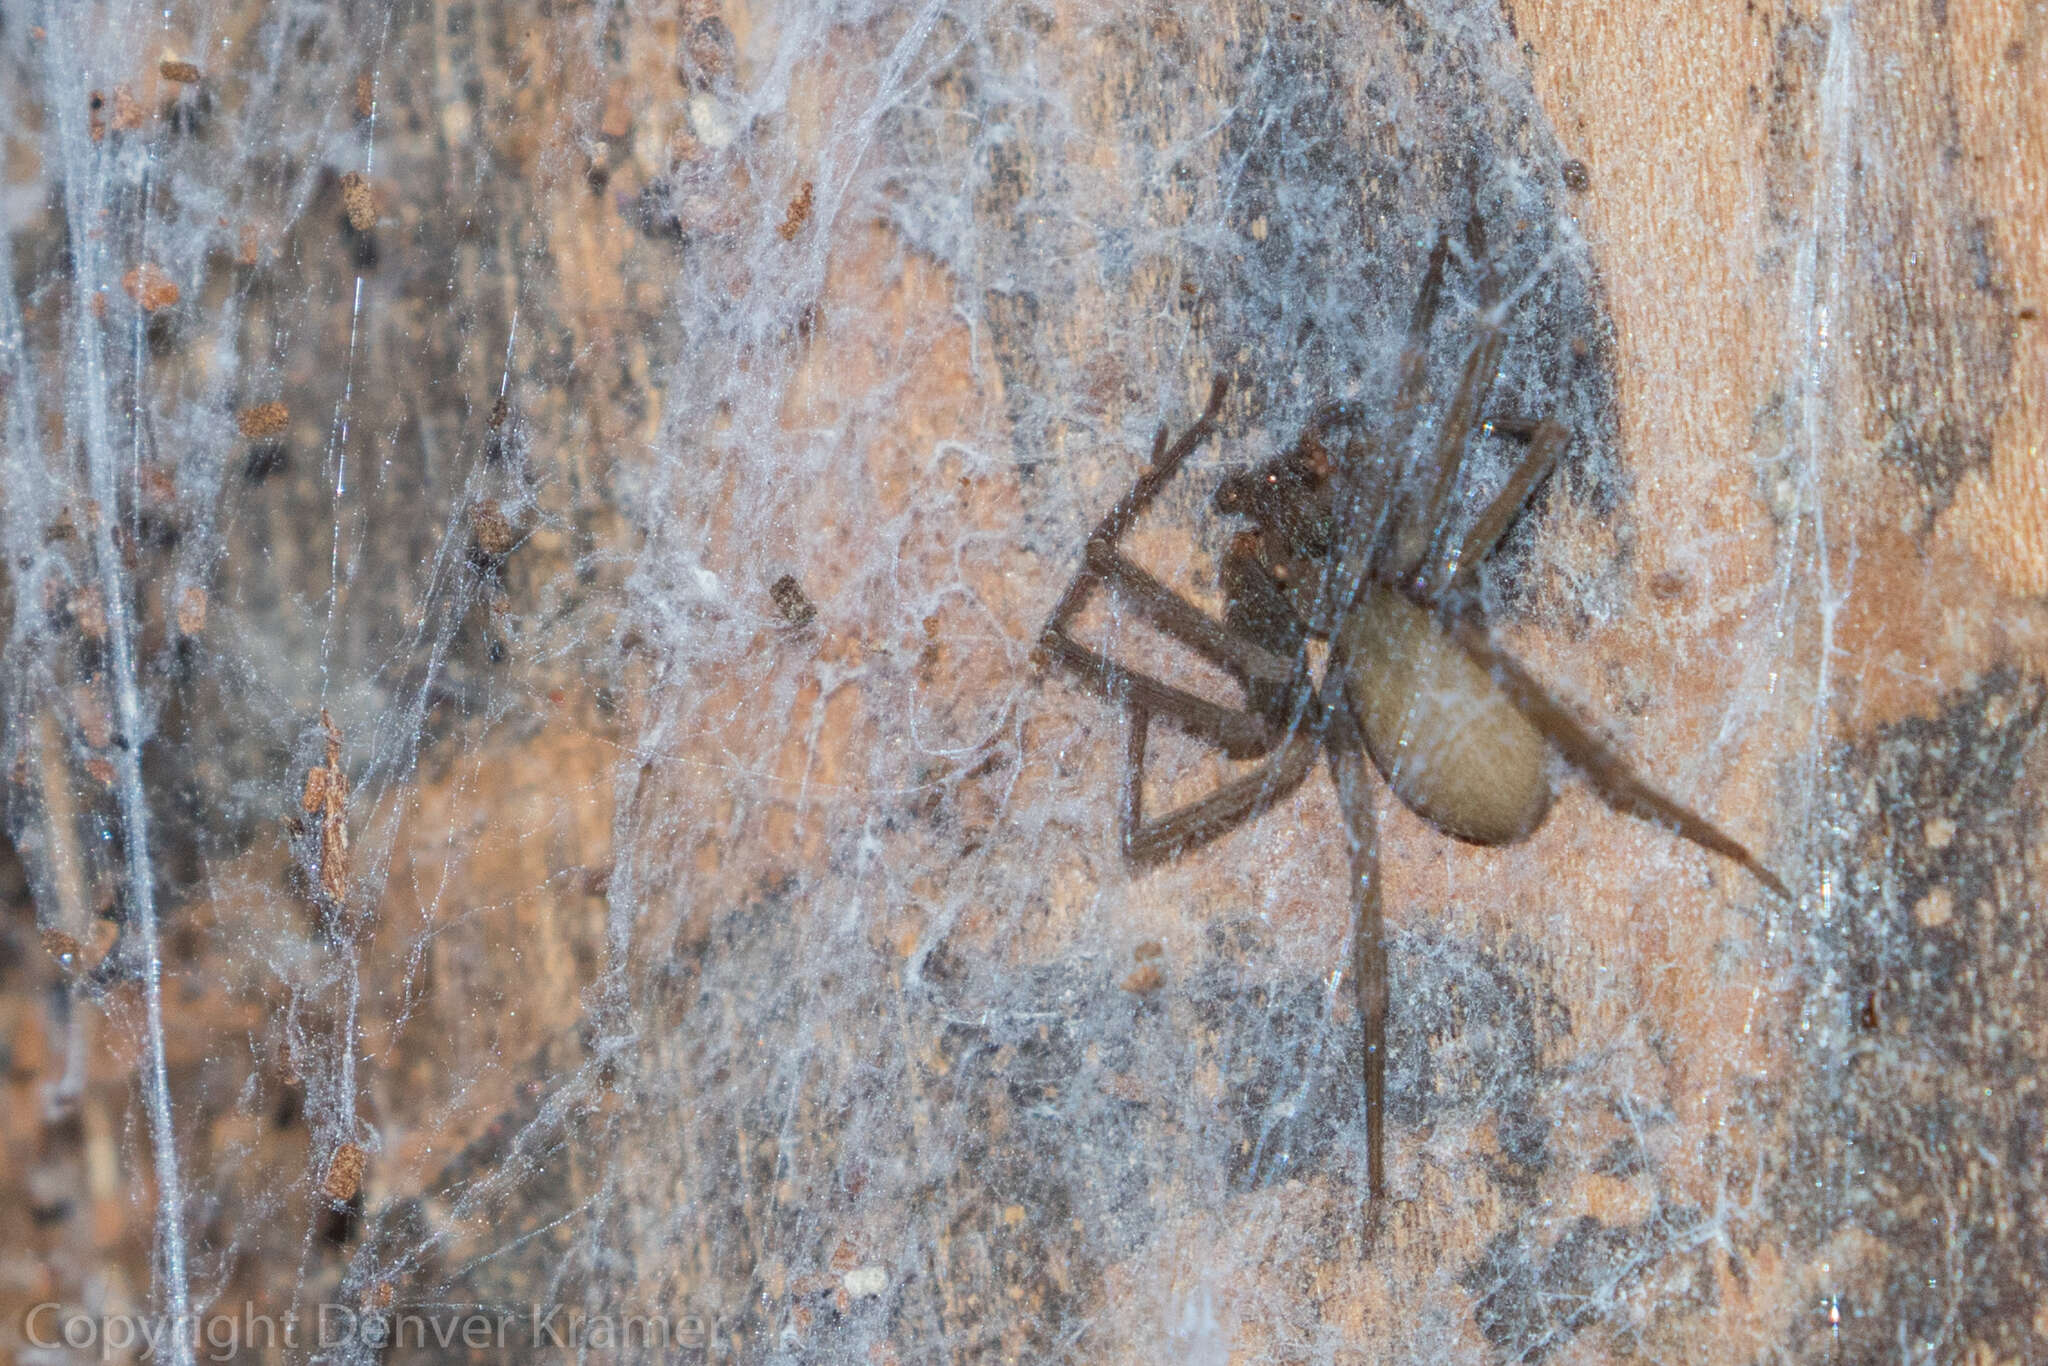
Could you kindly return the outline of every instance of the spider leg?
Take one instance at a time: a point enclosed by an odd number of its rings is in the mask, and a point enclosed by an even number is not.
[[[1296,676],[1295,666],[1211,617],[1121,554],[1116,542],[1212,428],[1227,387],[1219,376],[1201,418],[1169,446],[1163,426],[1155,439],[1152,464],[1129,493],[1112,508],[1088,539],[1085,564],[1063,595],[1039,640],[1044,652],[1107,699],[1127,703],[1139,712],[1169,716],[1188,732],[1218,745],[1234,758],[1254,758],[1269,752],[1278,738],[1266,717],[1225,707],[1113,661],[1076,640],[1068,629],[1097,586],[1106,586],[1165,633],[1248,683],[1291,684]]]
[[[1496,377],[1505,340],[1499,310],[1489,306],[1482,315],[1480,334],[1467,358],[1458,386],[1449,404],[1430,461],[1436,477],[1418,517],[1407,523],[1415,536],[1425,538],[1420,545],[1403,545],[1400,564],[1406,575],[1439,558],[1445,529],[1443,518],[1444,508],[1463,462],[1466,446]]]
[[[1150,464],[1130,491],[1109,512],[1090,535],[1089,545],[1102,541],[1113,547],[1169,480],[1181,464],[1214,429],[1228,383],[1220,374],[1213,380],[1210,396],[1199,419],[1168,447],[1166,426],[1162,425],[1156,434]],[[1095,579],[1091,572],[1083,570],[1060,598],[1046,632],[1064,631],[1068,623],[1079,612]]]
[[[1353,931],[1351,973],[1363,1038],[1362,1065],[1366,1114],[1369,1197],[1376,1201],[1385,1196],[1384,1146],[1386,1031],[1390,997],[1377,860],[1377,828],[1371,802],[1364,743],[1349,712],[1340,706],[1332,708],[1333,721],[1326,752],[1342,815],[1349,853]]]
[[[1440,233],[1429,259],[1423,282],[1411,315],[1407,337],[1398,364],[1399,381],[1391,408],[1399,417],[1387,440],[1390,446],[1398,445],[1412,427],[1414,413],[1420,403],[1427,372],[1428,342],[1439,306],[1444,268],[1449,252],[1448,235]]]
[[[1570,764],[1584,774],[1592,788],[1610,808],[1668,829],[1694,844],[1740,864],[1768,889],[1789,902],[1793,899],[1786,885],[1740,843],[1704,818],[1641,780],[1615,751],[1576,718],[1491,639],[1475,615],[1469,613],[1452,621],[1451,630],[1458,643],[1492,672],[1519,711],[1544,734]]]
[[[1304,659],[1297,655],[1305,633],[1282,593],[1259,560],[1254,537],[1245,535],[1225,555],[1223,575],[1227,608],[1221,624],[1100,542],[1090,546],[1090,565],[1155,624],[1235,675],[1247,696],[1246,714],[1264,720],[1269,743],[1281,746],[1264,765],[1149,824],[1144,819],[1144,763],[1153,709],[1132,705],[1119,828],[1126,857],[1143,865],[1164,861],[1211,841],[1260,814],[1300,786],[1315,762],[1330,701],[1341,704],[1341,680],[1324,682],[1329,698],[1319,697]],[[1295,663],[1278,651],[1296,652]]]
[[[1090,584],[1105,583],[1163,632],[1235,675],[1252,696],[1269,696],[1282,687],[1300,692],[1296,666],[1204,613],[1199,608],[1100,541],[1091,541],[1085,577]],[[1234,758],[1255,758],[1271,750],[1278,737],[1269,711],[1228,708],[1115,662],[1075,640],[1061,624],[1054,623],[1041,636],[1041,649],[1108,699],[1166,715],[1191,734],[1215,743]]]
[[[1249,635],[1209,616],[1193,603],[1106,544],[1092,541],[1088,549],[1088,568],[1157,627],[1198,654],[1243,679],[1278,684],[1294,683],[1299,673],[1293,661],[1265,648]]]
[[[1487,423],[1489,429],[1526,440],[1529,447],[1502,490],[1480,514],[1455,554],[1436,561],[1424,589],[1426,596],[1462,593],[1474,588],[1479,571],[1508,528],[1545,479],[1569,441],[1569,431],[1553,419],[1494,418]]]
[[[1256,769],[1147,824],[1143,809],[1144,764],[1151,713],[1144,705],[1132,705],[1120,817],[1120,833],[1123,855],[1134,864],[1150,866],[1169,861],[1188,850],[1204,846],[1267,810],[1298,788],[1312,769],[1323,740],[1318,728],[1298,726],[1280,747]]]
[[[1163,682],[1141,671],[1131,670],[1072,640],[1063,632],[1049,627],[1040,640],[1043,651],[1106,700],[1129,705],[1136,712],[1156,712],[1169,716],[1188,733],[1217,745],[1233,758],[1255,758],[1272,750],[1274,734],[1263,717],[1223,706]]]

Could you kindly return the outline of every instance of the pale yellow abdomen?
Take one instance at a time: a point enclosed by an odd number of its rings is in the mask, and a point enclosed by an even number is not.
[[[1549,745],[1515,707],[1487,671],[1446,634],[1431,615],[1391,589],[1368,585],[1340,635],[1348,661],[1348,691],[1374,762],[1402,803],[1447,834],[1484,845],[1508,844],[1527,836],[1542,822],[1551,798]]]

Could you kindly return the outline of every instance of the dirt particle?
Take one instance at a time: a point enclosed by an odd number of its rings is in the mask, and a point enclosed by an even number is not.
[[[79,683],[71,688],[72,713],[80,734],[88,746],[94,749],[105,749],[110,745],[112,738],[111,720],[105,701],[99,689],[90,683]]]
[[[122,278],[123,289],[147,312],[155,312],[174,305],[179,301],[181,294],[179,287],[166,271],[156,264],[145,262],[130,269]]]
[[[1673,601],[1683,598],[1689,590],[1691,583],[1690,576],[1683,570],[1671,569],[1659,572],[1651,577],[1647,586],[1652,596],[1665,601]]]
[[[190,637],[199,635],[204,629],[206,619],[208,599],[204,589],[195,585],[189,585],[179,595],[175,616],[178,629],[181,635]]]
[[[771,587],[771,596],[779,612],[790,625],[799,628],[807,626],[815,620],[817,614],[815,605],[810,600],[793,574],[784,574]]]
[[[280,401],[271,401],[243,409],[237,416],[237,427],[242,436],[254,439],[272,438],[282,434],[288,425],[289,413],[287,406]]]
[[[322,1194],[335,1203],[343,1203],[353,1198],[359,1189],[366,1164],[366,1152],[358,1143],[346,1142],[338,1147],[329,1162],[321,1188]]]
[[[360,172],[350,171],[341,177],[341,192],[344,209],[349,226],[359,233],[367,233],[375,227],[378,217],[373,190],[368,180]]]
[[[791,241],[800,233],[811,216],[813,205],[813,184],[806,180],[788,205],[784,219],[778,229],[779,236],[786,242]]]
[[[845,1273],[843,1280],[843,1288],[850,1296],[864,1298],[878,1296],[888,1288],[888,1277],[886,1269],[875,1264],[856,1268]]]
[[[119,933],[113,923],[102,918],[93,921],[89,931],[89,941],[83,941],[58,930],[45,930],[41,937],[43,946],[65,972],[76,975],[90,972],[99,967],[116,941]]]
[[[146,110],[135,98],[127,86],[123,85],[116,89],[114,97],[114,111],[113,126],[116,131],[131,132],[140,129],[147,121],[148,115]]]
[[[76,590],[71,596],[68,603],[70,613],[79,630],[88,638],[95,641],[105,640],[107,630],[107,621],[103,599],[97,588],[86,587]]]
[[[497,501],[487,500],[478,505],[471,515],[472,536],[475,549],[484,556],[500,559],[509,554],[519,540],[517,528],[503,513]]]
[[[632,129],[632,110],[628,82],[616,81],[609,88],[603,108],[599,129],[601,136],[611,139],[624,139]]]
[[[1949,922],[1953,915],[1954,907],[1954,895],[1944,886],[1937,886],[1932,889],[1914,905],[1913,914],[1920,925],[1927,928],[1936,928]]]

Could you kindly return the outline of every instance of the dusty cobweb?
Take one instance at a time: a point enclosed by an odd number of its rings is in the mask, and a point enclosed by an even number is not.
[[[1783,456],[1777,519],[1675,536],[1632,512],[1641,475],[1618,447],[1610,329],[1563,154],[1531,94],[1526,55],[1492,6],[1126,8],[513,2],[9,5],[4,359],[7,822],[67,1061],[41,1094],[35,1187],[107,1201],[108,1245],[51,1244],[52,1295],[86,1315],[182,1314],[206,1329],[251,1305],[355,1329],[280,1357],[432,1357],[375,1332],[482,1309],[597,1360],[1333,1360],[1367,1333],[1400,1359],[1537,1358],[1583,1332],[1654,1347],[1711,1311],[1716,1254],[1771,1217],[1769,1046],[1745,1055],[1725,1140],[1679,1122],[1684,1006],[1643,995],[1663,953],[1717,973],[1713,995],[1771,1012],[1801,955],[1772,946],[1789,913],[1692,848],[1569,796],[1552,845],[1488,854],[1449,845],[1387,803],[1395,988],[1391,1116],[1400,1200],[1442,1222],[1370,1242],[1338,827],[1321,780],[1263,824],[1143,879],[1115,857],[1118,710],[1038,668],[1034,641],[1091,525],[1139,471],[1157,425],[1185,426],[1217,373],[1234,384],[1222,430],[1131,543],[1166,578],[1215,607],[1217,477],[1270,455],[1327,399],[1385,402],[1430,248],[1452,243],[1430,394],[1450,391],[1493,271],[1513,301],[1495,406],[1566,422],[1574,445],[1553,486],[1505,545],[1487,592],[1506,639],[1619,734],[1672,792],[1746,817],[1825,806],[1836,765],[1817,726],[1758,752],[1779,676],[1807,677],[1833,585],[1814,583],[1800,449]],[[1645,536],[1690,575],[1655,622],[1628,619]],[[1647,872],[1538,884],[1599,837]],[[1475,442],[1461,517],[1501,484],[1512,451]],[[1816,851],[1759,826],[1741,832],[1798,882]],[[1088,625],[1117,649],[1159,648],[1112,605]],[[1601,1221],[1555,1209],[1586,1182],[1624,1191]],[[1716,575],[1730,542],[1775,536],[1756,573]],[[1161,741],[1195,791],[1221,771],[1211,755]],[[1626,921],[1714,925],[1681,952]],[[1611,978],[1572,911],[1628,947]]]

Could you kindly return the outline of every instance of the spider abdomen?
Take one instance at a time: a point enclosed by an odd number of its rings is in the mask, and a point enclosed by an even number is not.
[[[1343,653],[1348,662],[1347,689],[1374,763],[1403,804],[1449,835],[1484,845],[1510,844],[1530,834],[1543,821],[1552,795],[1550,746],[1484,667],[1446,633],[1430,613],[1389,588],[1370,585],[1342,628]]]

